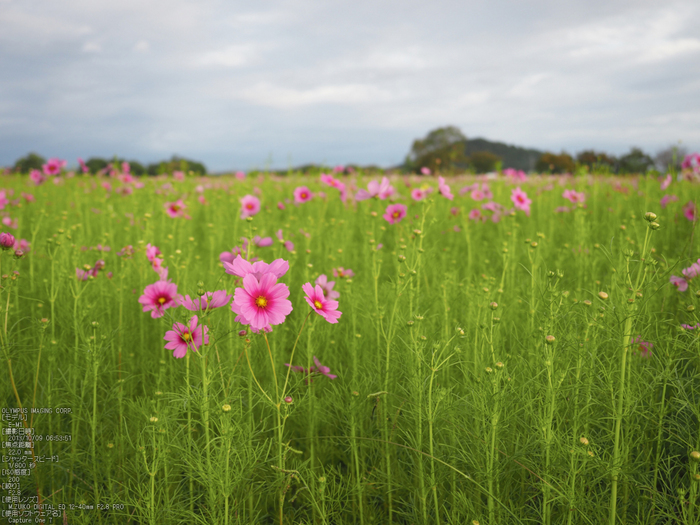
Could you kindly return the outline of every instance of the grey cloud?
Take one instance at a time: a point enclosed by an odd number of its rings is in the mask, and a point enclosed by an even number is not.
[[[700,20],[700,5],[691,0],[663,4],[642,0],[619,1],[529,2],[400,1],[372,2],[271,1],[254,4],[205,0],[195,3],[178,0],[104,2],[88,0],[22,2],[0,1],[0,164],[9,164],[29,150],[69,158],[117,154],[149,161],[176,153],[203,160],[212,169],[261,167],[271,158],[280,167],[308,162],[396,164],[403,159],[413,139],[440,125],[455,124],[469,136],[484,136],[521,145],[574,152],[589,147],[620,153],[637,144],[653,152],[682,138],[689,149],[700,149],[700,97],[700,42],[696,29]]]

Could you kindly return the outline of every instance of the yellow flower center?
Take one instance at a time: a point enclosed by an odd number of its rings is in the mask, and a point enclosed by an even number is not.
[[[246,207],[247,209],[251,210],[253,209],[253,205],[251,204],[247,204]]]
[[[258,307],[263,308],[265,308],[266,307],[268,303],[267,299],[263,296],[259,296],[255,301],[255,303]]]
[[[318,309],[322,309],[323,305],[322,304],[319,300],[315,300],[314,302],[314,306]]]
[[[398,211],[396,211],[392,214],[393,218],[399,218],[400,214]]]
[[[188,342],[192,339],[191,334],[188,332],[186,332],[182,334],[182,337],[183,341]]]
[[[307,198],[307,194],[306,193],[302,193],[301,195],[302,199],[306,199]]]
[[[163,305],[166,301],[166,298],[164,297],[159,297],[157,300],[159,304]]]

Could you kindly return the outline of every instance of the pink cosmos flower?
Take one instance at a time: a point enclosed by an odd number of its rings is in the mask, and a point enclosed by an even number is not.
[[[466,194],[466,193],[470,193],[474,191],[479,189],[479,185],[478,183],[474,183],[472,184],[464,187],[459,190],[459,195],[462,196]]]
[[[127,245],[121,250],[117,252],[117,256],[126,258],[130,258],[133,256],[134,250],[132,245]]]
[[[240,256],[242,252],[241,248],[236,246],[232,250],[231,252],[222,252],[219,258],[222,263],[232,263],[236,257],[236,256]]]
[[[570,208],[566,206],[560,206],[554,209],[555,213],[566,213],[571,212],[571,208]]]
[[[35,198],[33,194],[22,192],[21,195],[27,202],[34,202],[35,200]]]
[[[19,228],[18,227],[18,220],[16,219],[12,219],[11,217],[7,216],[2,218],[2,224],[6,226],[15,229]]]
[[[335,281],[328,281],[328,277],[324,274],[322,274],[316,279],[315,284],[320,286],[323,291],[324,296],[329,299],[335,300],[339,298],[340,295],[339,292],[333,290],[334,284],[335,286]]]
[[[246,195],[240,200],[242,207],[241,214],[241,218],[244,219],[250,216],[254,216],[259,212],[261,207],[260,200],[256,197],[252,195]]]
[[[146,249],[146,253],[148,260],[152,263],[154,262],[158,255],[161,255],[161,252],[157,246],[152,245],[148,242]]]
[[[697,212],[695,204],[693,201],[689,201],[683,208],[683,212],[685,217],[690,221],[694,222],[697,218]]]
[[[30,172],[29,176],[33,183],[38,186],[45,182],[46,178],[44,174],[40,171],[36,169],[32,169]]]
[[[376,197],[382,200],[385,200],[395,193],[395,189],[391,185],[389,180],[387,177],[383,177],[381,183],[373,180],[368,183],[368,190],[360,189],[355,196],[356,201],[361,201]]]
[[[182,299],[180,304],[190,311],[204,311],[225,306],[229,303],[232,298],[225,290],[220,290],[213,292],[206,292],[204,296],[191,299],[189,295],[187,295]]]
[[[177,295],[177,285],[168,281],[161,280],[145,287],[143,295],[138,300],[143,306],[143,312],[151,311],[152,318],[158,318],[163,316],[166,309],[178,306],[182,297]]]
[[[391,224],[395,224],[399,222],[406,216],[407,210],[406,206],[402,204],[395,204],[387,206],[383,218]]]
[[[507,168],[503,170],[503,174],[511,180],[514,181],[525,181],[527,178],[527,174],[521,170],[517,170],[513,168]]]
[[[484,199],[485,197],[484,193],[480,190],[479,189],[475,189],[470,193],[470,197],[475,201],[480,201]]]
[[[439,192],[445,197],[449,200],[453,200],[454,196],[452,194],[449,186],[445,183],[445,179],[442,176],[438,177],[438,184]]]
[[[21,240],[17,240],[13,246],[14,251],[15,250],[19,250],[26,254],[30,251],[30,242],[25,239],[19,239]]]
[[[460,210],[460,208],[458,207],[453,207],[450,209],[450,213],[454,216],[456,216],[459,214]]]
[[[305,186],[300,186],[302,187],[297,187],[294,191],[294,201],[298,204],[310,201],[313,197],[313,193]]]
[[[635,344],[639,345],[635,353],[636,355],[637,353],[643,358],[649,358],[651,355],[651,349],[655,346],[651,343],[642,340],[641,336],[637,336],[633,342]]]
[[[585,193],[567,189],[563,193],[562,197],[568,200],[573,204],[581,203],[585,202]]]
[[[293,366],[288,363],[285,364],[285,366],[290,367],[293,371],[302,373],[306,375],[312,375],[317,373],[325,376],[332,380],[338,376],[330,373],[330,368],[321,364],[317,357],[313,356],[315,367],[311,366],[308,370],[304,367],[300,366]],[[308,377],[305,381],[306,385],[313,381],[313,377]]]
[[[172,218],[183,217],[187,217],[185,213],[185,206],[182,200],[178,199],[177,201],[165,203],[164,205],[166,209],[166,213]]]
[[[208,326],[198,326],[198,318],[195,314],[189,321],[187,326],[181,323],[177,322],[173,324],[173,330],[165,332],[164,340],[168,341],[164,348],[168,350],[173,350],[173,356],[176,358],[184,358],[188,349],[195,351],[200,347],[209,343],[208,330]]]
[[[668,188],[672,181],[672,177],[671,174],[667,174],[663,181],[661,182],[660,187],[661,191],[665,191]]]
[[[175,180],[182,181],[185,179],[185,175],[184,172],[180,171],[174,171],[173,173],[173,177]]]
[[[263,261],[259,261],[252,263],[244,259],[239,254],[231,263],[227,262],[223,262],[226,273],[242,278],[251,273],[256,279],[260,280],[264,274],[271,273],[274,277],[278,279],[285,275],[289,268],[289,263],[282,259],[277,259],[268,264]]]
[[[665,208],[668,204],[670,202],[674,202],[679,200],[677,196],[675,195],[664,195],[660,201],[661,208]]]
[[[411,197],[416,201],[420,201],[424,199],[429,193],[429,191],[417,188],[414,188],[411,192]]]
[[[688,169],[694,171],[700,171],[700,153],[693,153],[686,156],[681,164],[681,169]]]
[[[277,205],[278,209],[283,210],[285,209],[285,207],[284,203],[280,202],[278,202]]]
[[[422,167],[420,170],[421,174],[427,176],[431,175],[431,171],[430,169],[426,167]]]
[[[334,277],[339,278],[351,278],[355,275],[353,270],[349,269],[345,269],[342,267],[337,267],[339,268],[334,268],[332,271]]]
[[[252,330],[262,330],[269,326],[283,323],[286,317],[293,310],[291,302],[287,298],[290,292],[286,284],[277,282],[277,277],[271,272],[262,275],[259,280],[250,272],[243,277],[243,288],[236,288],[234,295],[234,301],[231,309],[242,318],[242,324],[250,324]]]
[[[79,158],[77,159],[82,173],[88,173],[89,171],[89,169],[82,158]]]
[[[237,171],[235,174],[236,179],[240,180],[244,180],[246,176],[245,172],[241,171]]]
[[[56,158],[51,158],[44,164],[42,166],[43,173],[50,176],[59,175],[62,169],[67,165],[67,161]]]
[[[310,306],[329,323],[334,324],[338,322],[338,318],[343,314],[337,310],[338,306],[338,302],[332,299],[328,299],[324,296],[323,289],[318,284],[314,287],[309,283],[305,283],[302,288],[306,295],[305,299]]]
[[[129,162],[125,161],[121,163],[121,167],[122,173],[127,174],[131,173],[130,172],[130,166]]]
[[[524,211],[529,217],[530,214],[530,205],[532,201],[528,197],[526,193],[522,191],[520,187],[518,187],[512,190],[511,199],[517,209]]]
[[[700,275],[700,258],[698,261],[694,263],[689,267],[682,270],[683,277],[671,276],[670,278],[670,282],[677,287],[680,292],[685,292],[688,288],[689,281],[690,281]]]
[[[479,209],[472,209],[467,217],[471,220],[485,220],[485,218],[482,214]]]
[[[681,324],[681,327],[687,330],[696,330],[694,329],[700,328],[700,323],[696,323],[695,325],[683,324]]]
[[[107,192],[111,192],[112,191],[112,187],[111,183],[107,182],[103,182],[102,185],[102,186]]]

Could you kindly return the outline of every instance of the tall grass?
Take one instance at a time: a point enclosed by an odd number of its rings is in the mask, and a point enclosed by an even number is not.
[[[74,178],[28,190],[25,179],[5,178],[6,187],[34,193],[37,200],[6,209],[21,224],[15,235],[31,240],[31,252],[17,260],[9,250],[2,253],[1,338],[5,368],[0,386],[4,407],[53,408],[52,414],[28,413],[24,424],[35,432],[26,463],[37,463],[32,475],[20,479],[17,495],[35,497],[71,523],[210,523],[497,524],[700,523],[698,496],[700,433],[700,331],[680,328],[697,323],[697,282],[682,294],[668,280],[698,258],[693,223],[685,218],[680,207],[698,196],[697,187],[682,181],[669,189],[681,198],[662,210],[657,180],[573,178],[567,184],[587,194],[587,204],[568,213],[554,213],[564,202],[557,180],[537,176],[521,187],[533,198],[532,213],[504,215],[499,223],[469,221],[468,212],[479,205],[466,196],[449,201],[439,195],[409,206],[407,218],[392,226],[382,218],[387,201],[341,202],[333,189],[305,204],[277,209],[298,184],[324,189],[294,173],[285,179],[262,177],[246,180],[150,181],[130,195],[107,193],[92,178]],[[227,306],[200,318],[209,328],[210,344],[177,360],[164,347],[164,333],[193,314],[179,307],[154,320],[136,302],[146,286],[158,280],[144,254],[147,242],[158,246],[181,295],[222,288],[233,294],[236,283],[217,260],[244,236],[273,236],[279,228],[296,247],[289,253],[280,242],[266,248],[249,247],[249,257],[289,260],[290,270],[280,281],[289,285],[294,311],[268,335],[244,333]],[[331,325],[308,308],[300,286],[337,267],[352,268],[354,278],[335,278],[343,317]],[[259,188],[264,209],[249,222],[240,219],[239,198]],[[300,375],[284,365],[314,366],[314,355],[339,378]],[[193,220],[168,218],[161,203],[183,197]],[[95,278],[79,282],[74,270],[101,258],[107,265]],[[512,186],[492,182],[495,201],[508,205]],[[207,204],[199,204],[192,191],[202,183]],[[134,245],[133,258],[116,255],[125,245]],[[15,459],[3,448],[4,470]],[[656,212],[657,231],[643,215]],[[466,180],[450,180],[454,194]],[[52,441],[45,436],[69,436],[71,441]],[[654,344],[646,357],[641,341]]]

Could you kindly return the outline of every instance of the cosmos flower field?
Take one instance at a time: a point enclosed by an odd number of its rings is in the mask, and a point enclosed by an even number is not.
[[[259,174],[198,178],[178,174],[136,179],[124,169],[109,176],[68,175],[60,164],[53,172],[2,178],[2,382],[3,406],[28,408],[22,425],[30,429],[31,475],[19,477],[15,496],[33,498],[57,511],[47,523],[218,524],[501,524],[700,523],[700,318],[700,251],[696,237],[698,187],[692,164],[683,176],[531,176],[512,170],[490,176],[388,176],[353,173],[278,176]],[[3,447],[3,470],[12,459]]]

